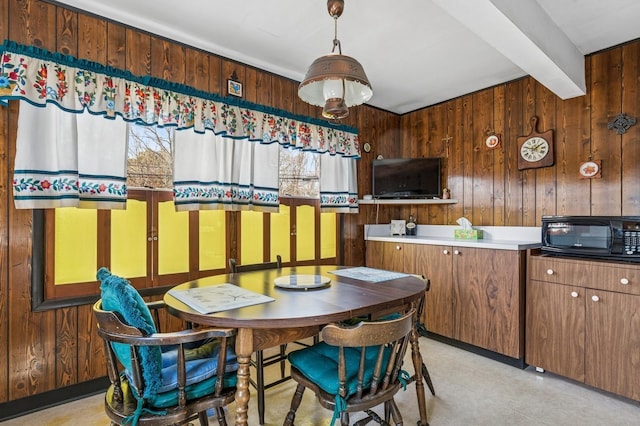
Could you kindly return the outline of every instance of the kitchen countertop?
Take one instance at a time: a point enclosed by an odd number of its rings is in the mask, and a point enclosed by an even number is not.
[[[417,225],[417,235],[413,236],[397,235],[390,235],[390,224],[365,225],[365,240],[401,243],[422,244],[495,249],[506,250],[525,250],[541,247],[541,227],[479,226],[473,226],[473,229],[483,230],[484,238],[479,240],[453,239],[454,229],[462,229],[458,226],[442,225]]]

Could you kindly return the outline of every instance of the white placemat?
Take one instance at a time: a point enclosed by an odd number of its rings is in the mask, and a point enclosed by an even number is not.
[[[223,311],[258,304],[274,301],[275,299],[261,294],[250,291],[229,283],[226,283],[217,285],[180,290],[172,289],[168,291],[169,294],[201,313],[205,314]]]
[[[329,272],[339,276],[371,282],[380,282],[409,276],[409,274],[371,268],[365,267],[355,267],[353,268],[341,269]]]

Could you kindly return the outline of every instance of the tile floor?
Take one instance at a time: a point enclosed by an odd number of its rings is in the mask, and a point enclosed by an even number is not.
[[[431,396],[427,388],[427,407],[430,426],[466,425],[483,426],[507,425],[512,426],[526,425],[547,426],[579,425],[584,426],[613,426],[640,425],[640,403],[616,397],[564,379],[549,373],[538,374],[532,367],[522,370],[430,339],[420,338],[421,349],[434,384],[437,396]],[[102,402],[103,396],[99,394],[4,422],[2,426],[45,425],[109,425],[108,421],[103,412]],[[266,425],[282,425],[295,385],[291,381],[267,390]],[[296,426],[329,426],[332,413],[319,406],[310,392],[306,392],[297,416]],[[412,385],[406,392],[400,392],[397,400],[406,425],[415,425],[419,417]],[[256,401],[252,393],[249,416],[249,424],[257,424]],[[228,423],[233,424],[233,413],[227,416]],[[216,426],[215,418],[210,423]]]

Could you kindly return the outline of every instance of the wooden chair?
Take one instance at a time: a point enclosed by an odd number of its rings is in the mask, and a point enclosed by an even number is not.
[[[250,379],[251,385],[256,389],[259,420],[259,424],[264,424],[265,402],[264,391],[288,380],[292,377],[285,375],[286,350],[287,344],[280,345],[278,353],[265,358],[262,350],[256,351],[255,358],[251,360],[251,364],[256,370],[256,380]],[[231,273],[254,271],[268,269],[280,269],[282,265],[281,255],[277,255],[275,262],[268,262],[256,264],[238,265],[233,257],[229,259],[229,265]],[[264,376],[264,368],[277,363],[280,363],[280,378],[265,385]]]
[[[237,360],[232,348],[232,341],[236,333],[234,329],[222,329],[204,328],[162,333],[157,330],[158,311],[165,308],[164,301],[146,303],[126,279],[113,275],[105,268],[101,268],[96,275],[101,282],[101,298],[92,306],[97,322],[97,333],[105,342],[108,377],[111,383],[105,395],[105,410],[112,424],[174,425],[186,423],[199,418],[200,425],[208,425],[207,410],[214,408],[219,424],[226,425],[224,407],[235,400]]]
[[[382,418],[371,409],[380,404],[384,404],[384,419],[387,424],[392,417],[396,425],[402,425],[402,417],[394,398],[399,389],[405,385],[410,375],[401,369],[409,342],[409,336],[414,326],[416,310],[412,309],[398,318],[383,321],[361,322],[354,326],[342,324],[331,324],[324,327],[321,333],[323,341],[310,347],[290,353],[288,357],[291,364],[291,376],[298,384],[292,399],[290,410],[283,425],[293,425],[297,408],[301,403],[304,391],[308,388],[315,393],[319,402],[324,408],[334,411],[334,419],[339,418],[342,426],[349,425],[349,412],[365,412],[368,416],[355,424],[364,425],[373,420],[382,424]]]

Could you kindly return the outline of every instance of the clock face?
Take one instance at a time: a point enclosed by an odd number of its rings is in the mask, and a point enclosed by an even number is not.
[[[520,155],[525,161],[533,163],[541,160],[546,157],[549,153],[549,142],[543,138],[539,137],[531,137],[524,142],[521,147],[520,151]]]

